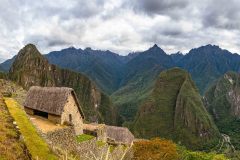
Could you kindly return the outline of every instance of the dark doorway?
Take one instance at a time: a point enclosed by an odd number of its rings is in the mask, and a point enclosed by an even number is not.
[[[72,116],[73,115],[69,114],[69,122],[72,123]]]
[[[48,113],[47,112],[37,111],[39,110],[34,110],[34,115],[36,115],[46,118],[48,118]]]

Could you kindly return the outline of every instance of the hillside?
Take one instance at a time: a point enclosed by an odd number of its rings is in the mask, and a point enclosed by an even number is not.
[[[153,90],[147,101],[142,104],[140,109],[138,112],[134,122],[130,126],[135,135],[142,138],[162,137],[173,140],[178,143],[182,144],[192,149],[204,149],[214,147],[218,142],[220,134],[212,119],[205,108],[203,104],[200,96],[196,87],[189,74],[185,71],[178,68],[174,68],[169,70],[161,72],[161,73],[156,82]]]
[[[240,138],[239,134],[240,130],[240,107],[239,109],[240,103],[240,76],[238,73],[232,72],[228,72],[223,76],[206,92],[205,97],[204,99],[208,110],[212,115],[214,119],[216,124],[221,132],[226,134],[230,136],[231,138],[232,144],[238,149],[240,149]]]
[[[24,48],[20,50],[14,61],[12,66],[9,72],[9,78],[14,81],[21,85],[27,89],[31,86],[35,85],[42,86],[64,86],[73,88],[77,94],[80,103],[83,108],[86,118],[86,120],[91,121],[96,121],[100,122],[111,123],[109,124],[115,123],[115,113],[111,102],[107,96],[100,92],[97,88],[94,83],[93,83],[85,76],[81,74],[65,69],[58,68],[57,66],[49,64],[48,60],[43,57],[34,45],[28,43]]]

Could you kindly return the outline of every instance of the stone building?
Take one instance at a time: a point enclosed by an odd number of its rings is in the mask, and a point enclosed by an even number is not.
[[[26,99],[24,103],[24,108],[27,114],[33,115],[37,115],[46,118],[54,123],[59,124],[64,124],[73,125],[74,128],[77,135],[83,133],[83,123],[84,115],[75,93],[73,89],[72,88],[62,87],[41,87],[33,86],[28,91]]]

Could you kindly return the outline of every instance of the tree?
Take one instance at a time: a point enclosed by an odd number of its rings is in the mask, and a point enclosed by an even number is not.
[[[171,141],[163,139],[157,138],[156,139],[148,140],[144,140],[138,141],[134,143],[134,160],[176,160],[178,159],[178,155],[176,147],[176,144],[175,144]]]

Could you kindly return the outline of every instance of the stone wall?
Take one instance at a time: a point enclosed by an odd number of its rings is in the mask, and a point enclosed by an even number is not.
[[[74,128],[76,135],[82,134],[83,132],[83,117],[81,115],[75,100],[72,94],[70,94],[72,95],[68,97],[68,101],[64,108],[64,112],[62,113],[61,120],[61,124],[68,123],[66,124],[71,124],[75,127]],[[70,117],[71,115],[71,119]]]
[[[97,143],[97,139],[95,138],[91,140],[82,142],[80,143],[77,142],[76,139],[75,131],[73,127],[69,127],[48,133],[44,136],[52,148],[57,147],[64,149],[69,153],[71,153],[75,155],[80,159],[95,159],[94,156],[99,158],[104,157],[101,159],[105,159],[108,154],[108,160],[117,160],[121,159],[122,156],[124,156],[123,160],[127,160],[131,159],[131,148],[127,147],[120,146],[116,147],[115,148],[111,153],[110,151],[110,147],[106,142],[106,144],[102,146],[98,146]]]
[[[58,124],[62,123],[61,122],[61,117],[56,115],[50,114],[48,114],[48,119],[52,122]]]

